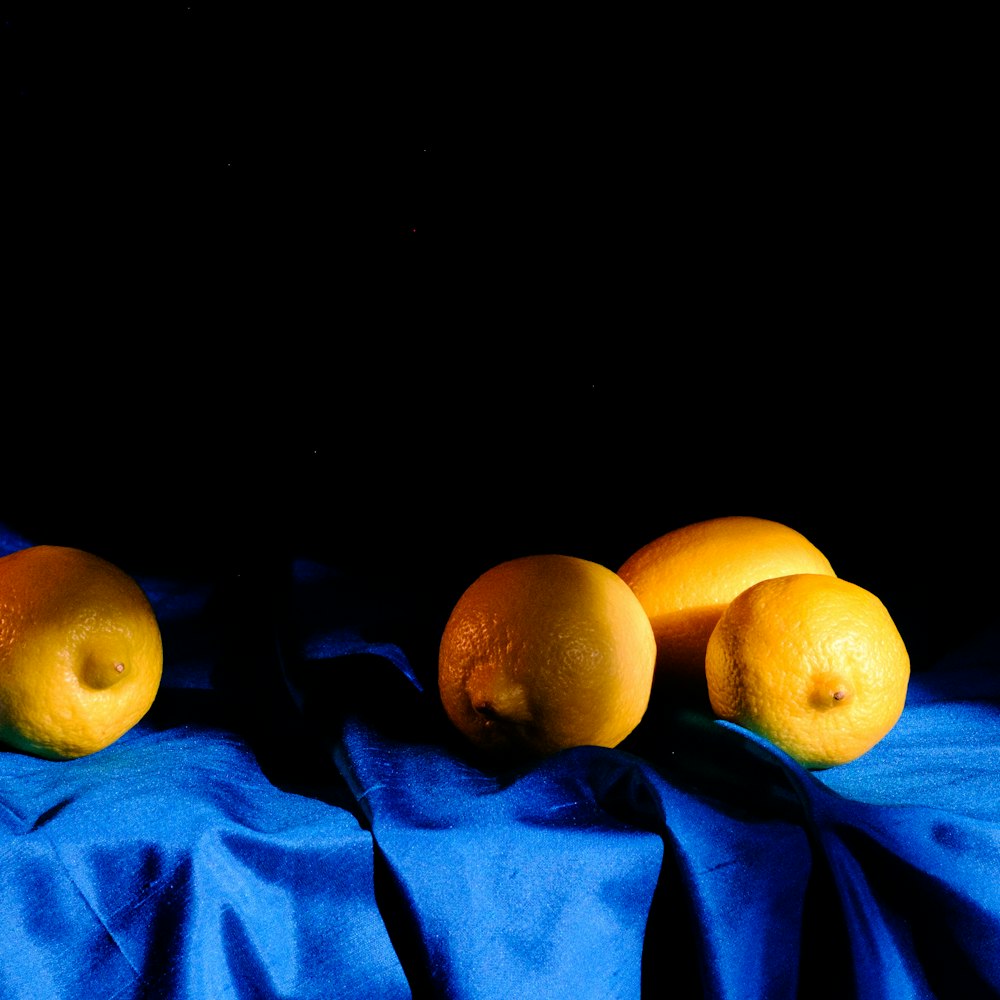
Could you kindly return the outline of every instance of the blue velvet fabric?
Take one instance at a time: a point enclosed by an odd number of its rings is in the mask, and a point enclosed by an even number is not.
[[[810,773],[769,744],[698,709],[656,696],[640,728],[618,749],[578,748],[520,768],[500,768],[476,756],[442,717],[430,664],[384,636],[382,610],[334,566],[294,560],[264,586],[139,577],[160,617],[167,657],[163,688],[147,718],[117,743],[90,758],[56,763],[0,750],[0,1000],[68,998],[445,998],[601,1000],[664,996],[767,1000],[833,996],[890,1000],[1000,997],[1000,634],[986,630],[913,677],[903,719],[882,743],[855,763]],[[0,527],[0,555],[30,542]]]

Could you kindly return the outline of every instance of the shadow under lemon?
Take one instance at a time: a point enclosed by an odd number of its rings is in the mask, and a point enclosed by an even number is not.
[[[650,619],[657,645],[657,654],[653,685],[659,688],[670,688],[691,698],[703,695],[707,704],[707,686],[705,678],[705,657],[709,639],[715,627],[728,605],[720,603],[654,614]]]

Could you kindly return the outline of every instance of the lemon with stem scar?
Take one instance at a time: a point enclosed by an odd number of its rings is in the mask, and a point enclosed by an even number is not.
[[[162,641],[156,615],[138,582],[115,565],[91,553],[65,546],[37,545],[0,557],[0,742],[11,748],[50,759],[69,759],[90,754],[107,747],[139,722],[153,703],[160,684],[163,658]]]

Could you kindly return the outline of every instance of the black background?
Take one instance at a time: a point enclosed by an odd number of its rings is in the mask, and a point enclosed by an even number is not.
[[[979,236],[985,227],[981,63],[970,27],[920,24],[608,23],[443,23],[252,12],[225,5],[159,5],[155,13],[66,12],[8,4],[3,27],[5,140],[2,520],[32,538],[96,549],[137,570],[230,577],[303,553],[331,561],[410,602],[431,635],[475,574],[509,555],[556,549],[616,566],[643,543],[681,523],[730,513],[774,517],[800,530],[825,551],[839,574],[877,592],[895,615],[916,663],[927,663],[995,618],[994,383],[987,336],[995,323]]]

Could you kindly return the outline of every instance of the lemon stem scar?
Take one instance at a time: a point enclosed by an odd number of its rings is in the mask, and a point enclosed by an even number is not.
[[[82,683],[91,688],[97,690],[107,689],[121,681],[126,676],[126,666],[124,662],[119,660],[111,660],[95,656],[88,659],[84,664],[79,676]]]
[[[847,704],[851,701],[851,689],[840,679],[825,681],[820,680],[814,687],[809,697],[810,704],[816,709],[823,710]]]

